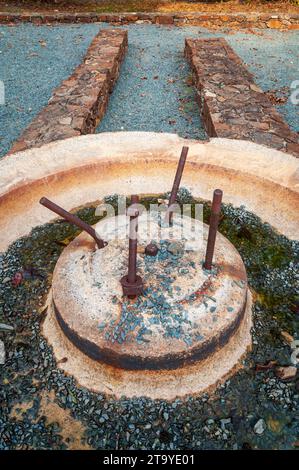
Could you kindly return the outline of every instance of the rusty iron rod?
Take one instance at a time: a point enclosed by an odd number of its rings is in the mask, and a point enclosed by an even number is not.
[[[39,202],[42,205],[63,218],[89,234],[95,241],[98,247],[98,248],[102,248],[108,244],[97,236],[95,229],[83,221],[75,215],[68,212],[56,204],[45,197],[42,197]]]
[[[177,168],[176,174],[174,180],[170,197],[168,207],[169,208],[176,202],[177,196],[185,164],[187,156],[189,149],[189,147],[184,146],[182,149],[180,157]],[[169,224],[170,226],[172,222],[173,212],[174,211],[168,211],[166,215],[166,220],[168,217]]]
[[[134,284],[136,280],[137,262],[137,242],[138,220],[138,211],[135,216],[130,216],[129,240],[129,251],[128,274],[128,281],[130,284]],[[139,203],[139,197],[136,195],[131,195],[131,205]]]
[[[206,251],[204,266],[205,270],[211,270],[212,266],[213,259],[216,239],[219,222],[221,209],[221,205],[223,193],[221,189],[216,189],[213,194],[213,198],[211,212],[209,230]]]
[[[127,213],[130,217],[129,228],[129,252],[128,267],[128,271],[127,275],[123,276],[120,281],[123,289],[123,294],[127,296],[132,299],[136,297],[137,295],[141,295],[143,291],[143,281],[141,277],[137,275],[137,247],[138,217],[140,213],[139,210],[135,210],[133,207],[129,207]],[[131,206],[139,203],[139,197],[136,195],[131,195]]]

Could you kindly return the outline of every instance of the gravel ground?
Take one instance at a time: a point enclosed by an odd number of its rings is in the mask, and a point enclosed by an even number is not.
[[[297,290],[298,269],[294,263],[299,251],[298,245],[274,233],[269,226],[261,224],[257,218],[243,209],[226,207],[221,229],[240,250],[248,271],[250,285],[255,291],[253,350],[244,363],[245,368],[218,389],[215,396],[203,396],[170,403],[142,398],[114,400],[78,387],[72,378],[64,376],[57,367],[50,348],[40,334],[40,324],[46,312],[42,309],[44,297],[49,288],[51,272],[63,247],[75,233],[66,223],[56,223],[36,229],[32,236],[18,241],[0,257],[0,321],[14,326],[15,332],[0,332],[0,346],[5,345],[7,356],[5,366],[0,366],[0,449],[25,448],[46,449],[50,448],[203,449],[277,448],[282,449],[298,447],[299,421],[298,409],[299,387],[298,375],[289,381],[280,380],[275,366],[289,366],[292,350],[282,337],[283,330],[298,338],[298,296]],[[173,28],[148,25],[129,25],[130,48],[106,115],[98,130],[143,130],[172,131],[184,136],[199,138],[204,136],[200,123],[188,66],[183,59],[183,45],[185,36],[216,36],[196,28]],[[0,78],[6,84],[6,106],[0,106],[0,142],[2,155],[49,98],[52,90],[78,64],[99,25],[40,27],[22,25],[17,27],[0,27],[0,49],[1,53]],[[224,35],[256,75],[257,82],[265,91],[281,89],[283,96],[288,96],[291,81],[299,79],[297,43],[299,32],[283,33],[268,31],[263,33]],[[288,101],[281,110],[290,125],[298,131],[298,109]]]
[[[97,26],[82,29],[71,25],[67,27],[38,27],[23,24],[17,27],[0,26],[0,79],[5,83],[6,106],[0,106],[0,157],[4,155],[23,130],[48,101],[54,88],[59,85],[61,81],[69,76],[73,70],[81,61],[89,44],[98,30]]]
[[[184,41],[185,37],[209,37],[224,36],[256,76],[256,81],[265,91],[276,90],[285,99],[289,99],[291,82],[299,79],[299,61],[298,52],[299,32],[257,31],[253,33],[218,34],[209,32],[197,27],[187,27],[183,28],[152,25],[128,25],[130,47],[122,68],[122,72],[111,98],[107,113],[97,131],[139,130],[173,132],[182,136],[202,139],[205,135],[201,125],[197,106],[195,100],[195,91],[191,84],[190,69],[183,56]],[[16,27],[0,26],[0,49],[1,53],[0,76],[6,87],[6,106],[0,106],[0,157],[4,155],[14,141],[42,107],[47,103],[53,88],[66,78],[80,61],[88,45],[100,27],[109,27],[107,24],[44,26],[37,27],[29,24],[24,24]],[[299,132],[299,107],[288,101],[284,104],[279,104],[278,108],[293,129]]]
[[[183,137],[201,139],[206,137],[200,121],[195,89],[192,84],[190,67],[184,57],[184,39],[189,33],[193,35],[197,33],[194,29],[161,27],[150,25],[129,26],[129,48],[123,65],[121,74],[111,98],[107,112],[99,126],[97,131],[143,130],[159,132],[170,132],[179,134]]]
[[[0,258],[0,321],[14,326],[16,331],[0,333],[0,339],[4,341],[7,355],[5,366],[0,366],[0,449],[54,449],[75,448],[164,450],[169,449],[290,449],[298,446],[299,422],[298,417],[299,380],[298,373],[287,382],[277,375],[277,366],[290,366],[291,350],[286,332],[298,338],[299,315],[296,305],[298,270],[299,244],[275,233],[269,225],[261,223],[257,217],[241,208],[224,207],[220,229],[239,249],[247,268],[249,282],[254,294],[255,303],[254,308],[253,349],[244,362],[244,368],[218,388],[214,396],[205,395],[171,402],[141,398],[116,400],[78,387],[72,378],[64,375],[57,367],[50,348],[40,333],[40,325],[46,313],[43,307],[44,298],[49,288],[55,263],[64,246],[75,236],[76,230],[67,223],[57,222],[36,228],[31,235],[16,242]],[[93,208],[80,211],[79,215],[90,223],[95,222]],[[205,204],[203,218],[208,219],[209,209]]]
[[[195,91],[191,84],[190,69],[183,56],[185,37],[210,37],[223,36],[241,57],[256,77],[256,81],[264,91],[273,90],[283,90],[278,94],[288,99],[292,81],[299,80],[299,56],[298,52],[299,32],[284,33],[273,31],[258,32],[254,34],[245,33],[227,34],[211,33],[199,27],[162,27],[154,25],[128,25],[130,48],[123,65],[122,72],[114,91],[106,114],[99,126],[98,132],[106,131],[135,130],[174,132],[184,137],[202,139],[205,135],[200,122]],[[294,131],[299,131],[299,105],[295,106],[289,101],[278,108]]]

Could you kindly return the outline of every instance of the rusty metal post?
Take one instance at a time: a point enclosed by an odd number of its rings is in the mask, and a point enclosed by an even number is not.
[[[204,265],[205,270],[211,270],[214,253],[217,231],[219,223],[221,208],[222,197],[223,193],[221,189],[216,189],[213,194],[213,198],[211,212],[209,229],[205,260]]]
[[[106,246],[108,242],[105,242],[97,236],[95,229],[83,221],[75,215],[68,212],[53,202],[44,197],[42,197],[39,202],[42,205],[63,218],[69,222],[75,225],[82,230],[86,232],[95,240],[96,244],[100,249]]]
[[[141,295],[143,288],[143,282],[141,277],[137,275],[137,241],[138,223],[138,219],[139,211],[132,208],[134,210],[127,210],[130,216],[129,237],[129,247],[128,270],[128,274],[122,277],[121,282],[123,290],[123,294],[128,296],[129,298],[133,298],[137,295]],[[139,197],[136,195],[131,195],[131,204],[139,204]]]
[[[184,146],[182,149],[177,169],[173,184],[173,185],[169,201],[168,208],[169,208],[176,202],[177,196],[185,164],[187,156],[189,149],[189,147]],[[173,211],[167,211],[166,216],[166,221],[168,220],[170,226],[172,223]]]
[[[136,280],[137,262],[137,243],[138,221],[138,210],[135,214],[130,216],[129,239],[129,251],[128,274],[128,280],[130,284],[134,284]],[[139,204],[139,197],[136,195],[131,195],[131,204]]]

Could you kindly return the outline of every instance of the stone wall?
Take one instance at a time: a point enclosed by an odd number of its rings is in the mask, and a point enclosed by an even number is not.
[[[106,29],[100,31],[91,43],[82,62],[75,70],[72,75],[61,83],[59,87],[55,89],[48,103],[25,130],[18,140],[13,145],[9,153],[20,151],[33,147],[39,147],[44,144],[57,140],[94,132],[106,110],[110,94],[118,77],[121,63],[127,50],[128,40],[127,31],[117,29]]]
[[[299,157],[299,150],[298,135],[289,128],[263,91],[254,82],[253,75],[249,72],[240,58],[222,37],[214,39],[186,39],[185,48],[185,55],[191,65],[199,100],[203,123],[209,136],[248,140],[294,154]]]
[[[96,13],[92,12],[84,13],[23,13],[19,14],[13,13],[0,12],[0,23],[11,24],[22,22],[31,22],[37,24],[64,23],[79,23],[106,22],[118,25],[132,23],[148,23],[183,26],[184,25],[200,26],[212,29],[225,28],[241,29],[252,28],[264,28],[294,30],[299,29],[299,13],[281,13],[277,14],[259,13],[192,13],[193,12],[155,13]]]

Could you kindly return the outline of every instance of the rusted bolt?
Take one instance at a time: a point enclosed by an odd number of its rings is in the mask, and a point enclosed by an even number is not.
[[[97,236],[95,229],[83,221],[75,215],[68,212],[53,202],[43,196],[39,201],[41,205],[42,205],[63,218],[69,222],[75,225],[82,230],[86,232],[95,240],[97,247],[101,249],[107,245],[107,243]]]
[[[168,221],[169,225],[172,225],[173,211],[171,211],[171,206],[176,203],[177,196],[185,164],[187,156],[189,149],[189,147],[184,146],[182,149],[176,173],[173,184],[168,206],[168,210],[166,214],[166,224]]]
[[[145,248],[145,254],[148,256],[156,256],[159,250],[156,244],[152,243],[149,243]]]
[[[221,189],[216,189],[213,194],[213,198],[211,212],[209,229],[205,260],[204,265],[205,270],[211,270],[214,253],[215,244],[220,215],[221,209],[221,205],[223,193]]]
[[[120,281],[123,289],[123,294],[128,296],[129,298],[133,298],[136,296],[141,294],[143,289],[143,282],[141,277],[137,275],[137,241],[138,223],[138,219],[139,211],[134,208],[130,207],[127,212],[130,217],[129,238],[129,249],[128,270],[128,274],[122,277]],[[139,204],[139,197],[136,195],[131,195],[131,204]]]

